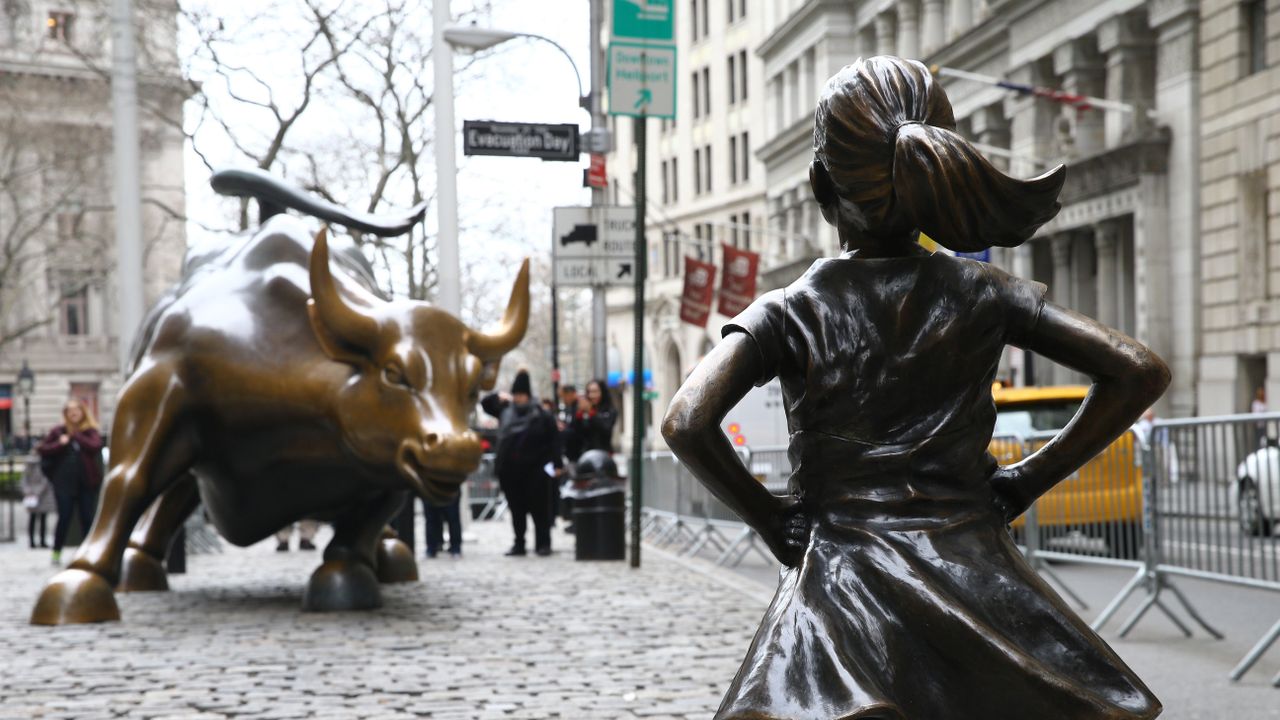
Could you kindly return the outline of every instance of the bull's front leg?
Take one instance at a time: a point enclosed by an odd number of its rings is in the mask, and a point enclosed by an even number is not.
[[[122,557],[132,530],[145,510],[176,480],[184,475],[190,466],[194,449],[187,434],[175,431],[183,404],[183,391],[168,368],[156,365],[149,373],[133,378],[122,394],[113,426],[111,466],[105,479],[95,521],[68,568],[49,579],[32,612],[31,624],[48,625],[113,621],[121,619],[112,589],[120,577]]]
[[[164,492],[152,505],[136,526],[123,557],[122,567],[117,590],[123,592],[164,591],[169,589],[164,560],[178,530],[199,505],[200,501],[196,478],[188,472]]]
[[[333,611],[373,609],[382,606],[379,585],[378,561],[382,551],[383,532],[389,520],[398,512],[404,501],[405,492],[386,492],[378,495],[365,502],[353,506],[333,520],[334,536],[324,552],[324,562],[312,575],[303,597],[303,609],[307,611]],[[414,563],[410,552],[408,563]]]

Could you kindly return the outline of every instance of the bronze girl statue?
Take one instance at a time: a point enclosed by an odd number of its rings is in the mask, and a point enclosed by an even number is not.
[[[1046,288],[980,262],[927,252],[915,242],[920,231],[958,252],[1020,245],[1057,212],[1063,167],[1031,180],[1012,179],[994,168],[957,132],[949,100],[922,64],[893,57],[876,57],[849,65],[829,81],[816,110],[811,185],[825,220],[837,228],[843,254],[816,262],[799,281],[764,295],[724,328],[724,337],[681,387],[667,413],[662,432],[678,457],[715,493],[757,531],[788,570],[716,717],[721,719],[1072,720],[1153,718],[1161,704],[1121,660],[1026,564],[1005,528],[1034,500],[1103,449],[1159,397],[1169,382],[1168,368],[1150,349],[1112,329],[1044,299]],[[995,418],[991,386],[1004,345],[1021,347],[1091,376],[1094,386],[1075,417],[1052,442],[1017,464],[1000,467],[987,451]],[[750,388],[780,378],[790,430],[791,496],[773,496],[747,473],[718,425]]]

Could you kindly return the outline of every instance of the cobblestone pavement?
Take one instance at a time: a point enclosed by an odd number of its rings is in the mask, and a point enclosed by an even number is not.
[[[189,558],[189,574],[172,578],[170,593],[119,594],[123,622],[89,626],[35,627],[26,624],[32,604],[51,570],[47,551],[29,551],[24,543],[0,545],[0,718],[139,718],[175,720],[322,718],[710,718],[746,649],[768,595],[736,588],[659,553],[647,553],[639,571],[623,563],[577,563],[572,558],[572,537],[556,531],[557,552],[551,557],[503,558],[511,537],[506,523],[469,524],[464,559],[419,560],[423,582],[384,587],[384,608],[368,613],[311,614],[299,611],[303,584],[319,561],[318,553],[275,553],[274,542]]]

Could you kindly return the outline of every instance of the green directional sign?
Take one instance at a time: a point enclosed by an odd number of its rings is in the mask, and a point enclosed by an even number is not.
[[[616,40],[620,39],[647,42],[670,43],[674,41],[674,0],[613,0],[613,16],[612,39]]]
[[[648,45],[626,42],[614,42],[609,45],[608,60],[608,114],[614,115],[674,118],[676,106],[676,48],[670,45]]]

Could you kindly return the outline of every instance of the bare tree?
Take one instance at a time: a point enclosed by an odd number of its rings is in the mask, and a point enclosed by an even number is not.
[[[89,285],[103,282],[106,269],[86,259],[101,257],[110,239],[102,229],[102,211],[111,209],[103,199],[102,170],[109,157],[109,139],[102,128],[58,122],[43,114],[26,114],[22,82],[13,81],[0,88],[0,104],[8,109],[0,121],[0,347],[51,323],[63,298],[79,294]]]

